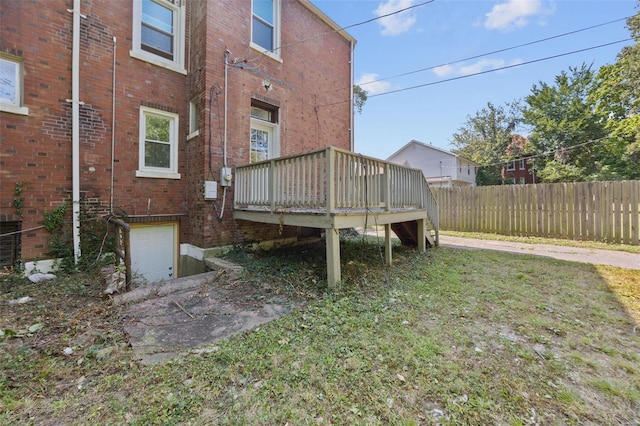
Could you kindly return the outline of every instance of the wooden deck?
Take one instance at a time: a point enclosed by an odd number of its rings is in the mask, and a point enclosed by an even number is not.
[[[283,157],[238,167],[235,172],[234,218],[248,221],[325,229],[328,285],[332,287],[341,280],[338,229],[361,227],[368,225],[385,225],[385,262],[390,265],[392,260],[391,239],[390,235],[392,227],[404,243],[414,242],[422,252],[429,244],[438,245],[438,206],[421,171],[331,147],[295,156]]]

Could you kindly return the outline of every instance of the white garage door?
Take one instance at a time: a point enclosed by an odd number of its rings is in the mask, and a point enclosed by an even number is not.
[[[150,226],[144,225],[136,226],[132,226],[130,232],[130,242],[133,277],[136,282],[148,282],[148,283],[171,279],[176,277],[176,245],[175,241],[177,228],[176,224],[167,224]]]

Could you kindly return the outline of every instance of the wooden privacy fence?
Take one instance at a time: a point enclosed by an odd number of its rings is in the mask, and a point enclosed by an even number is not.
[[[615,182],[594,182],[492,186],[468,188],[431,188],[440,209],[440,230],[495,233],[507,235],[531,236],[639,245],[640,235],[640,181],[619,181]]]

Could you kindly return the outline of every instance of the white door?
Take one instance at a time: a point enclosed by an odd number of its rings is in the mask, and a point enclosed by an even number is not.
[[[130,232],[130,243],[133,278],[135,282],[154,282],[176,278],[176,258],[175,254],[176,246],[175,242],[177,227],[175,224],[166,224],[149,226],[148,225],[132,226]]]

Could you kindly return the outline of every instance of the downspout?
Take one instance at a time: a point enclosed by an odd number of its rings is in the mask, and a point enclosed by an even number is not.
[[[80,153],[79,113],[80,101],[79,97],[80,47],[80,20],[81,16],[80,11],[81,0],[74,0],[73,5],[73,27],[72,50],[72,153],[72,199],[73,233],[74,258],[77,265],[81,255],[80,242]]]
[[[352,41],[350,42],[351,46],[350,69],[350,100],[351,98],[350,107],[350,151],[355,152],[355,143],[354,139],[355,131],[354,126],[355,122],[354,113],[354,46],[354,42]]]
[[[226,170],[227,166],[227,139],[228,117],[228,65],[229,67],[228,59],[231,52],[227,49],[225,49],[224,60],[224,114],[223,147],[223,166]],[[223,218],[225,207],[227,190],[228,186],[223,186],[223,193],[221,203],[221,210],[218,219],[222,220]]]
[[[112,86],[112,109],[111,140],[111,169],[110,192],[110,214],[114,216],[114,177],[115,173],[114,169],[115,165],[115,124],[116,102],[116,57],[117,41],[115,35],[113,38],[113,58],[112,71],[113,75]]]

